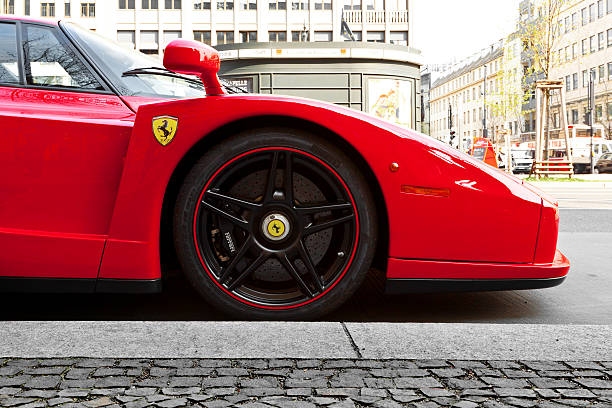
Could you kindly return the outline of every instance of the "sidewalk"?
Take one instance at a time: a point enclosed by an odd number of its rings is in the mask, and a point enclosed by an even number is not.
[[[395,323],[275,322],[0,322],[0,406],[161,407],[192,406],[216,407],[237,406],[260,407],[397,407],[404,406],[427,407],[450,406],[469,408],[479,406],[492,408],[544,406],[553,407],[581,406],[612,407],[612,327],[604,325],[543,325]]]

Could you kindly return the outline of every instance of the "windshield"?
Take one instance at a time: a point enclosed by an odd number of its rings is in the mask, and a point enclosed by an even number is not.
[[[475,148],[472,155],[473,155],[473,157],[479,160],[483,160],[485,155],[486,148],[482,147],[479,147]]]
[[[534,150],[512,150],[512,154],[514,158],[521,159],[533,159],[534,157]]]
[[[124,72],[140,68],[158,67],[163,68],[162,64],[156,59],[136,51],[126,49],[118,44],[73,23],[62,23],[61,25],[80,48],[84,50],[95,63],[106,75],[121,95],[130,96],[168,97],[172,98],[191,97],[202,97],[206,95],[203,84],[194,82],[192,77],[181,78],[158,75],[153,72],[145,72],[134,75],[123,76]]]

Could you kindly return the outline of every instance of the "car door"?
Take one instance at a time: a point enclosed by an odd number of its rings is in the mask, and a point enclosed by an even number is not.
[[[0,161],[0,276],[62,278],[96,278],[107,234],[134,118],[133,112],[108,88],[56,25],[0,20]]]

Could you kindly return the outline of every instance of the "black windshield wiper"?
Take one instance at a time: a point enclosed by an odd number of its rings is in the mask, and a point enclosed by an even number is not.
[[[159,67],[145,67],[141,68],[137,68],[126,71],[122,73],[123,77],[127,76],[142,75],[142,74],[166,76],[169,77],[181,79],[198,85],[203,86],[202,82],[200,80],[176,73],[165,68]]]
[[[195,84],[202,86],[203,84],[201,80],[189,77],[184,75],[178,74],[165,68],[152,66],[154,67],[149,67],[137,68],[126,71],[122,73],[122,76],[130,76],[146,74],[153,75],[158,75],[182,79]],[[249,92],[240,87],[233,85],[229,82],[225,80],[219,79],[222,85],[228,93],[232,94],[243,93],[249,93]]]

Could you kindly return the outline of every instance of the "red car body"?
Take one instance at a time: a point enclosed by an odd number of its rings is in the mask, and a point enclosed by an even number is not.
[[[103,291],[155,291],[160,289],[160,252],[165,250],[162,225],[169,220],[165,208],[184,165],[189,162],[191,153],[217,141],[224,133],[263,123],[287,123],[324,129],[367,164],[363,171],[369,176],[383,213],[378,221],[385,234],[377,251],[385,256],[389,291],[456,289],[469,290],[550,287],[561,282],[569,270],[569,261],[557,250],[558,210],[556,202],[527,184],[428,137],[350,109],[313,100],[248,94],[210,96],[193,99],[169,99],[119,96],[111,92],[86,92],[48,89],[22,85],[0,85],[0,120],[3,136],[0,145],[0,157],[4,174],[0,181],[0,276],[7,278],[49,278],[41,289],[69,290],[68,282],[79,282],[74,290]],[[179,118],[180,124],[173,142],[163,147],[152,134],[152,118],[162,115]],[[484,213],[495,222],[495,237],[483,236],[474,216]],[[15,289],[15,279],[2,279],[0,287]]]

